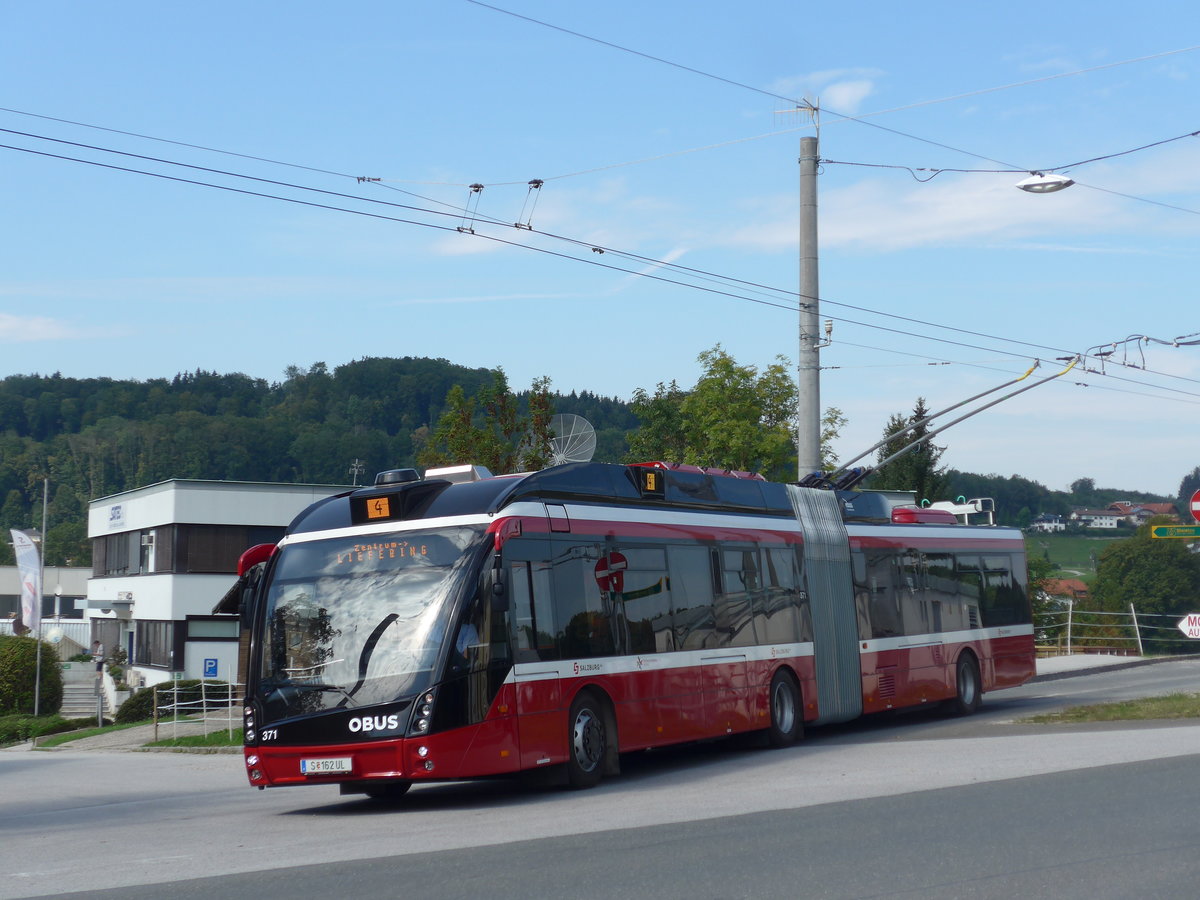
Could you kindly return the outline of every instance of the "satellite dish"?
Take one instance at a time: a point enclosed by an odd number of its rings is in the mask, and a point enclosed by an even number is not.
[[[583,417],[572,414],[556,414],[551,418],[550,429],[555,434],[550,443],[550,448],[553,464],[557,465],[573,462],[587,462],[591,460],[596,448],[596,439],[594,427]]]

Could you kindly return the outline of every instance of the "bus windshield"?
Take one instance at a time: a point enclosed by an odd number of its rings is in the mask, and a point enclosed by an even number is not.
[[[481,526],[463,526],[419,532],[367,537],[357,536],[290,544],[280,550],[265,602],[258,691],[267,722],[325,710],[383,703],[418,693],[430,685],[440,646],[451,624],[456,598],[467,588],[469,571],[483,533]]]

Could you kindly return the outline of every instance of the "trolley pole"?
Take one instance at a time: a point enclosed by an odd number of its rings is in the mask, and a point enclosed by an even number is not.
[[[820,469],[820,435],[821,429],[819,339],[819,305],[817,191],[818,137],[800,138],[800,267],[797,432],[798,474],[800,478]]]

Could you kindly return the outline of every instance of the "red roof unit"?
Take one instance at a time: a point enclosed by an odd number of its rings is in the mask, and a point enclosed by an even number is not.
[[[892,510],[892,524],[948,524],[953,525],[958,524],[957,518],[950,511],[942,509],[907,507],[897,507]]]

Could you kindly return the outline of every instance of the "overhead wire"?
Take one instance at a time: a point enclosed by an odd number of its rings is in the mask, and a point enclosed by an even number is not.
[[[731,79],[708,71],[683,64],[528,16],[479,0],[466,0],[468,3],[664,65],[792,104],[798,108],[816,112],[818,108],[808,101],[788,96]],[[985,161],[1004,165],[1017,172],[1048,171],[1018,165],[867,120],[867,115],[849,115],[827,107],[821,107],[820,111],[833,116],[838,120],[853,122],[905,138]],[[988,89],[983,89],[934,101],[927,101],[876,113],[869,115],[875,115],[1007,89],[1023,86],[1073,74],[1080,74],[1121,65],[1147,61],[1175,54],[1200,50],[1200,45],[1191,46],[1097,66]],[[1114,191],[1104,191],[1124,198],[1188,212],[1196,211]],[[1082,187],[1097,190],[1105,190],[1079,182]]]
[[[572,256],[521,242],[507,240],[490,235],[477,235],[482,238],[512,246],[518,246],[566,259],[590,264],[615,271],[793,312],[797,307],[794,292],[744,281],[617,250],[610,251],[615,255],[724,285],[737,284],[754,287],[761,293],[772,293],[791,298],[791,302],[777,302],[661,276],[648,272],[602,263],[597,260]],[[142,170],[4,144],[0,144],[2,148],[68,161],[72,161],[114,170],[269,199],[275,199],[312,207],[355,214],[446,231],[462,231],[461,226],[455,227],[348,209],[330,204],[318,203]],[[14,134],[148,161],[155,162],[287,188],[313,192],[322,195],[381,205],[434,215],[449,216],[453,214],[322,189],[139,154],[1,128],[0,132]],[[825,303],[922,325],[939,328],[1003,343],[1011,343],[1059,353],[1067,353],[1071,351],[953,327],[824,299]],[[994,353],[1004,352],[996,349],[858,321],[842,317],[832,317],[836,321],[911,337]],[[588,242],[536,232],[580,246],[591,246]],[[1146,369],[1138,369],[1148,374],[1183,378]],[[1094,373],[1134,383],[1139,382],[1100,372]],[[1191,395],[1187,392],[1157,385],[1162,390]],[[489,223],[499,225],[508,224],[497,220]]]

